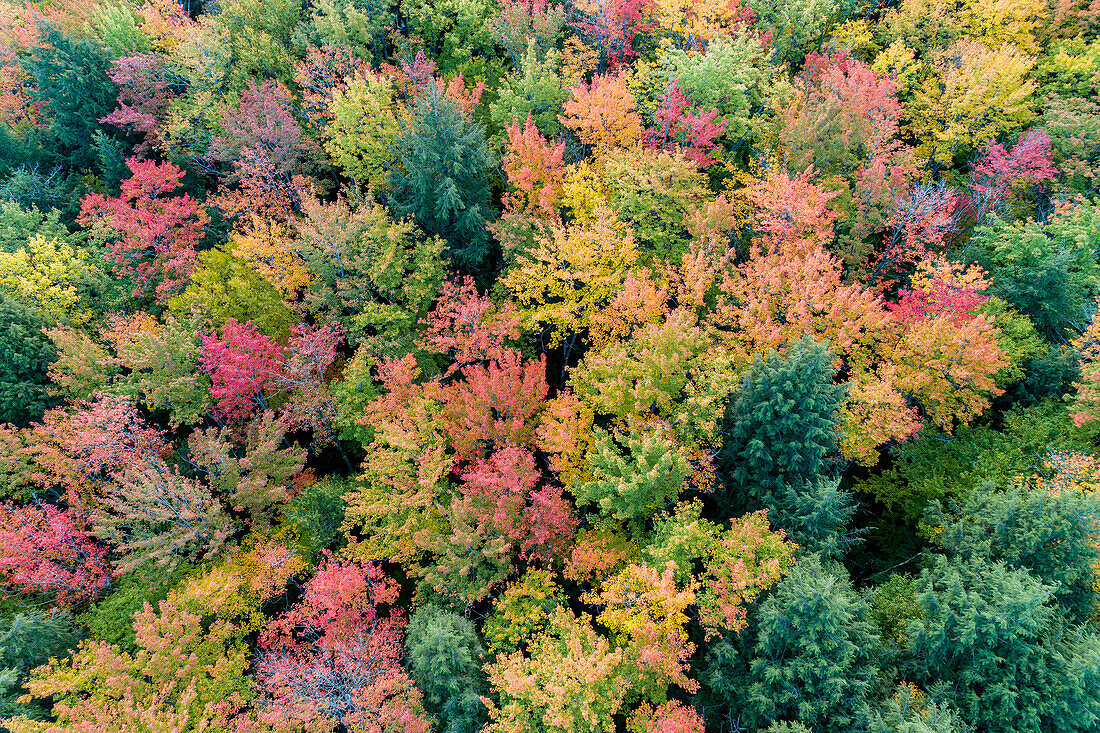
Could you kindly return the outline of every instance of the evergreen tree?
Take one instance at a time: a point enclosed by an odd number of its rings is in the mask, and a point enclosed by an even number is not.
[[[471,622],[463,617],[433,605],[424,605],[413,614],[408,627],[406,643],[410,675],[424,695],[425,708],[440,720],[440,733],[477,733],[484,719],[485,708],[479,697],[486,687],[481,665],[484,649]]]
[[[772,351],[762,358],[758,356],[743,379],[726,413],[727,435],[719,459],[727,494],[726,501],[731,507],[742,508],[744,503],[767,507],[771,521],[783,528],[802,533],[805,538],[822,538],[828,529],[838,527],[833,521],[851,511],[843,497],[814,482],[831,472],[829,454],[836,449],[838,420],[836,412],[844,397],[845,386],[833,384],[836,371],[831,362],[832,355],[825,346],[808,336],[804,336],[782,352]],[[820,516],[795,518],[816,503]],[[798,494],[818,492],[818,499],[800,499]]]
[[[440,87],[432,82],[412,111],[412,120],[404,121],[396,146],[397,159],[391,174],[391,189],[387,202],[398,219],[411,214],[424,230],[447,241],[450,255],[456,266],[465,271],[475,271],[482,265],[489,251],[490,240],[485,226],[492,214],[490,203],[490,156],[482,127],[466,117],[457,103],[445,95]]]
[[[859,712],[871,688],[876,672],[875,660],[879,642],[878,632],[870,618],[869,604],[856,593],[843,567],[811,556],[796,564],[760,608],[753,656],[750,662],[751,696],[747,704],[761,728],[777,720],[797,720],[816,733],[837,733],[860,730]]]
[[[765,498],[770,523],[774,526],[783,529],[790,540],[798,544],[800,555],[817,554],[830,558],[839,559],[849,547],[860,541],[861,530],[846,530],[846,526],[850,520],[857,506],[855,497],[850,491],[840,488],[840,478],[823,476],[794,486],[781,481]]]
[[[921,574],[919,595],[924,617],[911,625],[908,649],[912,659],[911,678],[921,684],[946,683],[949,701],[971,725],[989,733],[1068,733],[1100,730],[1100,653],[1096,633],[1068,625],[1054,602],[1054,589],[1024,570],[977,558],[955,562],[938,555],[931,566]]]
[[[34,81],[33,99],[47,106],[48,131],[43,144],[50,162],[78,169],[90,168],[98,162],[97,148],[103,148],[102,133],[97,138],[98,120],[114,110],[117,88],[107,75],[110,60],[106,51],[91,37],[69,35],[47,23],[40,28],[42,42],[34,46],[22,60],[23,68]]]
[[[0,718],[24,715],[32,719],[40,720],[45,718],[47,709],[37,703],[22,703],[17,700],[23,695],[22,683],[29,671],[47,662],[54,657],[66,657],[69,650],[75,649],[80,639],[80,635],[67,612],[44,613],[34,611],[27,613],[18,613],[0,624]]]
[[[944,527],[941,539],[948,551],[960,559],[992,564],[1001,561],[1011,568],[1027,569],[1042,582],[1051,586],[1056,599],[1073,619],[1084,622],[1096,613],[1100,590],[1096,584],[1094,565],[1100,561],[1100,550],[1095,537],[1097,523],[1100,519],[1100,496],[1072,489],[1052,494],[1041,488],[1017,486],[1003,492],[987,486],[973,492],[956,516],[944,516],[939,507],[933,512],[939,514]]]
[[[0,294],[0,423],[23,425],[40,418],[50,402],[47,392],[48,378],[47,367],[56,357],[56,350],[41,330],[51,325],[42,315],[22,303]]]

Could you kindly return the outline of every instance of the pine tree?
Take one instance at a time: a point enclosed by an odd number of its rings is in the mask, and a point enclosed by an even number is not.
[[[411,214],[424,231],[445,238],[454,264],[465,271],[477,271],[489,253],[490,240],[485,225],[491,218],[489,169],[491,162],[482,127],[465,117],[458,103],[447,97],[441,87],[432,83],[413,108],[411,120],[402,122],[401,131],[396,142],[397,160],[391,173],[391,190],[387,202],[397,218],[401,218]]]

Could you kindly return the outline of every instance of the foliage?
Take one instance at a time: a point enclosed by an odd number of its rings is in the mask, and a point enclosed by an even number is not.
[[[41,313],[6,295],[0,294],[0,420],[22,426],[38,418],[51,403],[47,390],[49,381],[47,370],[57,355],[55,348],[43,331],[51,324]]]
[[[490,162],[482,128],[465,117],[459,105],[444,94],[443,90],[433,83],[416,104],[410,120],[402,120],[396,143],[397,158],[390,176],[389,206],[398,217],[412,216],[429,234],[439,236],[447,241],[450,256],[457,267],[473,272],[481,266],[489,253],[489,240],[485,226],[490,220],[488,169]]]
[[[759,612],[759,630],[750,665],[752,684],[751,708],[761,722],[795,718],[812,730],[860,730],[859,706],[868,696],[874,682],[874,661],[879,635],[870,620],[868,604],[856,594],[842,567],[824,565],[813,557],[798,562],[776,587],[776,592],[761,605]]]
[[[153,291],[162,303],[181,289],[197,264],[195,248],[202,236],[208,217],[198,202],[189,195],[163,197],[179,187],[183,171],[171,163],[162,164],[131,158],[126,162],[132,174],[123,184],[119,198],[111,198],[98,194],[90,194],[82,200],[80,222],[93,229],[93,237],[106,243],[107,257],[115,273],[132,281],[135,298]]]
[[[835,450],[837,439],[837,410],[843,401],[844,388],[833,383],[835,372],[827,347],[809,337],[803,337],[781,354],[773,351],[763,358],[756,359],[727,408],[728,437],[724,442],[721,460],[726,469],[724,478],[730,501],[743,501],[743,496],[770,506],[782,490],[813,482],[817,476],[828,473],[827,458]]]
[[[183,730],[255,731],[255,715],[246,709],[253,696],[250,680],[244,674],[248,666],[247,649],[235,638],[233,628],[223,623],[204,630],[201,617],[178,609],[162,600],[157,614],[149,604],[133,617],[138,650],[130,654],[101,641],[85,641],[69,661],[54,660],[34,671],[26,685],[32,698],[53,697],[56,723],[38,722],[20,718],[4,721],[13,733],[57,731],[100,730],[155,731],[168,724]]]
[[[450,733],[472,732],[479,729],[484,708],[479,695],[484,686],[480,660],[484,652],[473,625],[469,620],[435,606],[427,605],[416,610],[410,618],[406,642],[411,676],[425,695],[425,708],[440,720],[440,730]]]

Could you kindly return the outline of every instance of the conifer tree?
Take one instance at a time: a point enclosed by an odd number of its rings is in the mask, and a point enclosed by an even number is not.
[[[439,719],[438,729],[442,733],[477,733],[484,718],[485,708],[479,697],[486,687],[481,661],[485,651],[470,620],[433,605],[424,605],[411,615],[407,634],[406,645],[411,676],[424,695],[425,709]]]
[[[485,226],[491,217],[489,172],[490,156],[482,127],[466,118],[458,103],[447,97],[441,87],[432,83],[415,105],[411,120],[403,122],[396,144],[397,160],[391,173],[391,189],[388,202],[396,217],[401,218],[411,214],[419,225],[430,234],[440,236],[447,241],[451,258],[459,268],[473,272],[482,265],[489,252],[490,239]]]
[[[912,662],[911,679],[920,684],[949,683],[948,700],[969,724],[989,733],[1045,733],[1100,730],[1100,686],[1096,685],[1100,671],[1100,643],[1095,632],[1069,626],[1054,602],[1054,586],[1046,585],[1029,572],[979,558],[953,561],[939,555],[920,577],[918,597],[924,612],[922,618],[911,625],[908,649]]]
[[[758,635],[750,665],[752,682],[749,709],[757,718],[761,728],[775,720],[798,720],[815,733],[839,733],[859,730],[859,711],[862,702],[871,690],[876,672],[876,649],[879,643],[878,632],[870,619],[868,602],[857,595],[843,567],[810,557],[797,563],[777,586],[775,594],[763,603],[759,612]]]
[[[789,494],[813,483],[819,477],[830,473],[829,454],[836,451],[838,418],[836,413],[843,400],[845,387],[832,383],[836,372],[831,362],[832,356],[824,345],[805,335],[782,352],[772,351],[762,358],[758,356],[743,380],[726,412],[727,436],[719,459],[727,494],[725,503],[736,506],[747,500],[782,514],[788,513],[781,507],[793,501]]]

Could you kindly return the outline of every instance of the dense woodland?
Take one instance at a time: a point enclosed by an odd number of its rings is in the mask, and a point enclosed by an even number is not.
[[[1100,154],[1100,3],[1088,0],[524,0],[30,0],[0,3],[0,724],[12,733],[760,733],[1077,733],[1100,730]]]

